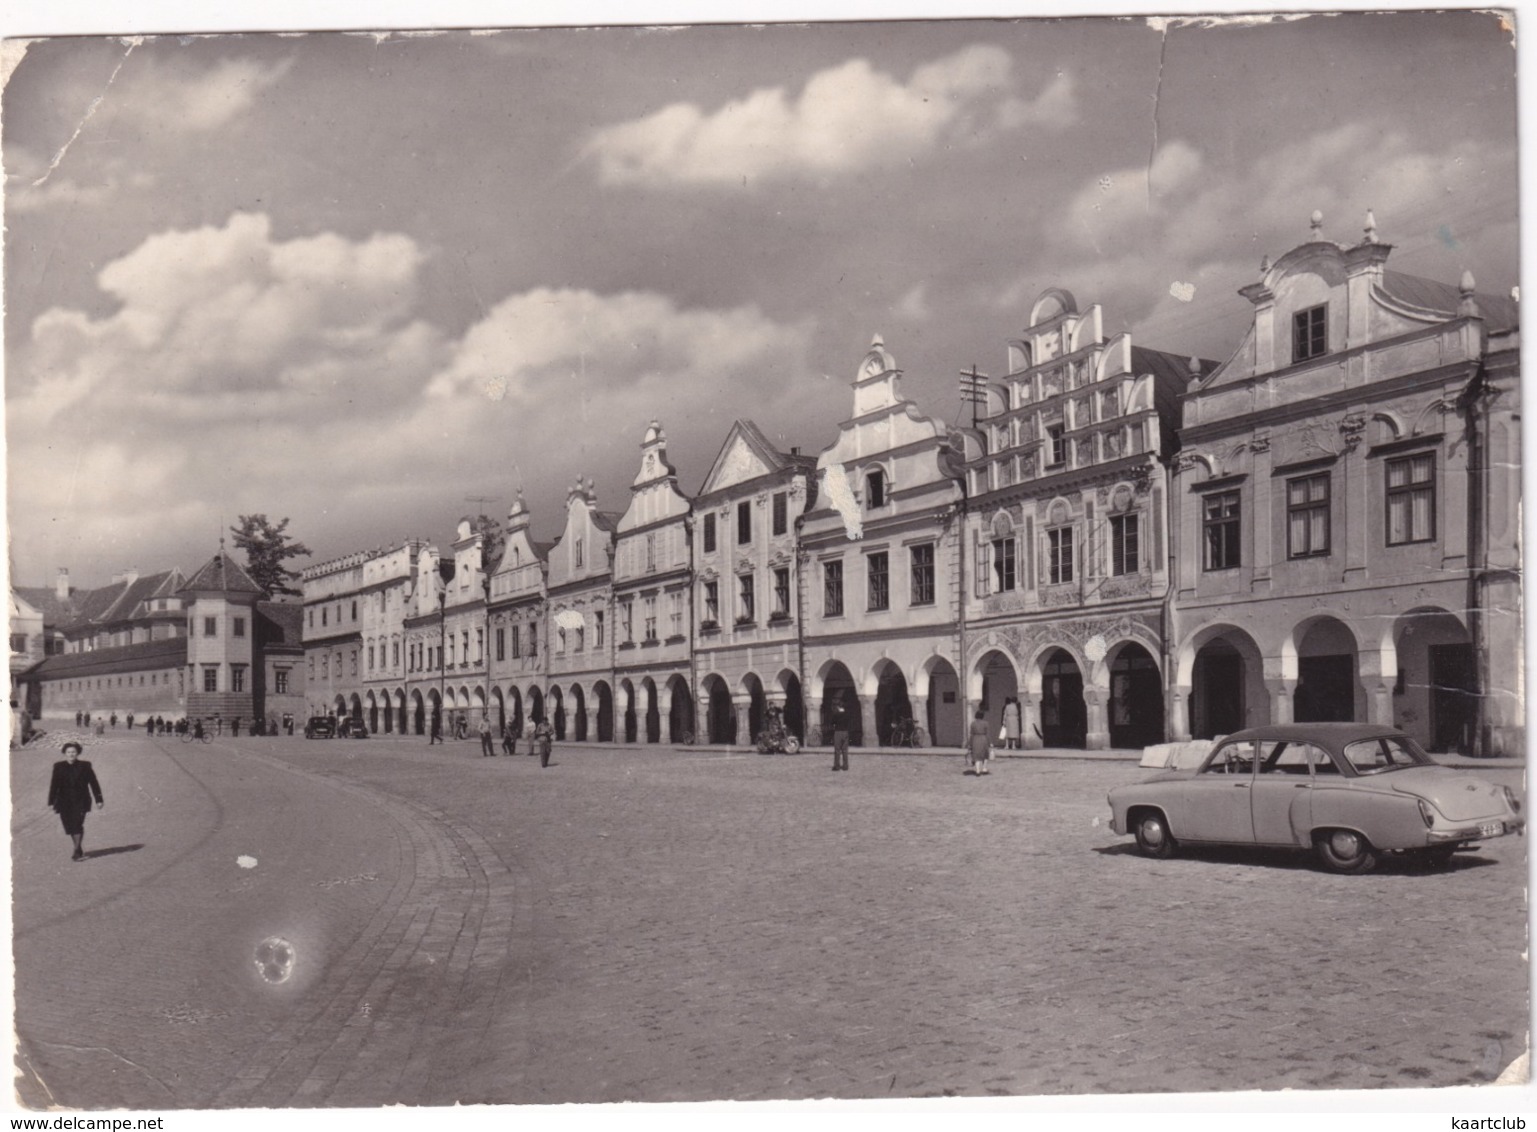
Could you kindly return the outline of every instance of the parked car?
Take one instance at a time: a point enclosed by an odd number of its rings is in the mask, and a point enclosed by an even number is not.
[[[304,728],[305,739],[315,739],[320,738],[329,739],[335,737],[337,725],[334,718],[323,716],[309,718]]]
[[[342,737],[348,737],[360,739],[368,737],[368,731],[365,725],[359,720],[348,717],[341,721],[337,734]]]
[[[1524,832],[1520,802],[1513,791],[1464,771],[1436,764],[1408,735],[1386,726],[1346,723],[1273,725],[1238,732],[1221,739],[1198,768],[1170,771],[1110,790],[1111,826],[1116,833],[1133,835],[1143,855],[1168,858],[1180,845],[1210,844],[1275,846],[1314,851],[1326,868],[1343,873],[1368,872],[1384,853],[1409,853],[1428,864],[1445,864],[1456,851],[1491,838]]]

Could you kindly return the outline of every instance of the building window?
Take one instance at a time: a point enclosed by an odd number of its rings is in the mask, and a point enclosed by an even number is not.
[[[780,617],[788,617],[789,613],[790,587],[788,567],[779,567],[774,569],[774,588],[775,614]]]
[[[646,534],[646,568],[647,572],[654,572],[656,568],[656,551],[655,532]]]
[[[351,620],[355,622],[358,618],[357,602],[354,598],[350,603]]]
[[[566,629],[562,627],[557,627],[556,650],[556,655],[564,655],[566,651]]]
[[[218,665],[205,665],[203,668],[203,691],[207,693],[218,692]]]
[[[670,637],[681,637],[683,630],[683,596],[682,592],[674,591],[669,598]]]
[[[738,622],[753,622],[755,618],[755,579],[753,573],[747,573],[739,576],[739,583]]]
[[[485,632],[483,628],[477,628],[475,632],[475,657],[476,663],[483,663],[485,656],[485,643],[484,638]]]
[[[575,637],[574,652],[583,652],[585,647],[585,624],[575,627]]]
[[[505,660],[505,630],[499,626],[495,632],[495,655],[496,661],[501,662]]]
[[[889,609],[890,601],[889,578],[889,561],[887,552],[875,552],[867,555],[868,599],[868,608],[872,611],[880,611]]]
[[[584,564],[584,540],[579,537],[574,541],[574,567],[580,570]]]
[[[1046,432],[1048,455],[1048,467],[1059,467],[1066,463],[1067,446],[1064,426],[1060,425],[1047,426]]]
[[[1330,477],[1328,473],[1288,480],[1287,487],[1288,527],[1288,556],[1294,558],[1327,555],[1330,551],[1331,506],[1330,499]]]
[[[1074,578],[1074,554],[1073,531],[1072,527],[1060,527],[1047,530],[1048,548],[1048,580],[1052,585],[1072,582]]]
[[[843,561],[837,560],[823,563],[824,583],[824,617],[842,616],[844,612],[843,573]]]
[[[788,531],[788,498],[786,492],[775,492],[772,497],[772,534],[776,536],[783,535]]]
[[[933,544],[925,544],[911,547],[911,605],[932,605],[935,600],[935,548]]]
[[[737,544],[742,545],[750,543],[752,539],[752,518],[751,511],[752,505],[751,501],[742,501],[737,506]]]
[[[232,632],[234,638],[244,638],[246,634],[246,622],[244,617],[234,617]]]
[[[538,655],[538,636],[537,638],[538,626],[534,623],[530,623],[529,628],[529,656],[536,659]]]
[[[995,592],[1008,592],[1016,589],[1016,539],[1011,537],[996,539],[992,541],[992,579]]]
[[[1326,351],[1326,306],[1321,305],[1294,313],[1293,328],[1293,362],[1299,362],[1323,355]]]
[[[25,653],[27,650],[27,638],[26,634],[12,634],[10,637],[10,648],[12,653]]]
[[[1139,516],[1135,513],[1112,516],[1110,521],[1111,535],[1111,571],[1114,576],[1139,573]]]
[[[515,623],[510,628],[510,634],[511,652],[513,659],[521,659],[522,655],[522,626]]]
[[[624,643],[633,643],[633,603],[627,600],[620,604],[621,622]]]
[[[716,514],[712,512],[704,515],[703,532],[703,552],[712,553],[716,548]]]
[[[643,599],[644,625],[645,641],[657,641],[657,597],[649,596]]]
[[[328,607],[321,607],[322,617],[322,626],[324,627],[328,625]]]
[[[204,617],[204,637],[215,637],[217,634],[217,617]]]
[[[878,508],[886,505],[886,481],[883,469],[874,468],[866,476],[866,505],[870,508]]]
[[[1387,511],[1387,543],[1392,545],[1431,541],[1435,536],[1435,453],[1425,453],[1386,461]]]
[[[359,649],[352,649],[350,652],[350,674],[354,677],[358,675],[358,671]]]
[[[245,691],[245,677],[246,665],[231,665],[231,691],[237,693]]]
[[[1240,494],[1235,491],[1216,493],[1206,496],[1203,502],[1205,541],[1205,570],[1212,571],[1239,567],[1241,562],[1240,547]]]
[[[605,614],[601,611],[594,612],[595,638],[595,648],[603,648],[605,644]]]
[[[719,602],[718,581],[711,580],[704,583],[704,618],[707,622],[719,624]]]
[[[370,644],[367,647],[367,668],[371,673],[374,669],[374,645]]]

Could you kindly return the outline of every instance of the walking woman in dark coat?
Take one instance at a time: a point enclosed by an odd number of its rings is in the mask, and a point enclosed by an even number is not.
[[[972,765],[973,773],[978,776],[987,775],[991,743],[991,730],[984,710],[979,707],[970,726],[968,741],[968,760]]]
[[[92,808],[92,798],[98,808],[104,808],[104,799],[91,763],[77,758],[82,752],[82,745],[76,742],[66,742],[61,749],[66,758],[54,764],[47,805],[59,814],[65,831],[73,840],[72,861],[85,859],[82,847],[84,817]]]

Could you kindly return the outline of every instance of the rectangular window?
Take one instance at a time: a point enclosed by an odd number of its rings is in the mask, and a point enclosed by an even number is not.
[[[581,538],[577,538],[574,543],[574,568],[581,569],[584,564],[584,540]]]
[[[844,612],[843,577],[843,562],[840,560],[823,563],[824,583],[824,617],[842,616]]]
[[[788,527],[788,500],[786,492],[775,492],[772,497],[772,534],[776,536],[786,534]]]
[[[1293,362],[1299,362],[1323,355],[1326,351],[1326,306],[1320,305],[1294,314],[1293,330],[1294,336]]]
[[[575,637],[574,652],[582,652],[585,648],[585,625],[575,627]]]
[[[872,611],[880,611],[889,609],[890,603],[889,574],[889,561],[887,552],[875,552],[867,555],[868,599],[868,608]]]
[[[246,622],[244,617],[234,617],[233,622],[232,633],[234,638],[245,638]]]
[[[505,628],[498,627],[495,632],[495,656],[497,661],[501,662],[505,660]]]
[[[655,532],[647,533],[646,540],[646,568],[647,572],[654,572],[656,568],[656,551]]]
[[[707,622],[718,623],[719,619],[719,599],[718,582],[712,580],[704,583],[704,618]]]
[[[374,670],[374,646],[371,644],[367,646],[367,667],[370,672]]]
[[[1046,432],[1048,452],[1048,467],[1058,467],[1065,464],[1067,448],[1064,426],[1060,425],[1047,426]]]
[[[649,596],[643,600],[645,624],[644,622],[645,641],[655,641],[657,637],[657,600],[655,596]]]
[[[739,575],[739,583],[738,622],[753,622],[755,618],[755,576],[751,573]]]
[[[1435,538],[1435,453],[1424,453],[1386,461],[1387,543],[1393,545],[1430,541]]]
[[[774,587],[775,615],[782,617],[787,617],[789,613],[790,591],[789,571],[788,567],[780,567],[774,569]]]
[[[866,503],[868,508],[876,508],[883,507],[886,503],[886,481],[883,469],[877,468],[869,472],[866,477]]]
[[[203,668],[203,691],[209,693],[218,692],[218,665],[205,665]]]
[[[556,648],[556,655],[564,655],[566,651],[567,632],[565,628],[561,627],[557,627]]]
[[[623,638],[624,643],[633,643],[633,602],[625,601],[620,604]]]
[[[1135,513],[1111,516],[1111,571],[1114,576],[1139,573],[1139,516]]]
[[[231,691],[237,693],[245,691],[245,679],[246,665],[231,665]]]
[[[712,553],[716,548],[716,515],[713,511],[704,515],[703,532],[703,552]]]
[[[204,637],[215,637],[217,634],[217,617],[204,617]]]
[[[1070,583],[1074,578],[1074,553],[1073,530],[1070,526],[1051,529],[1047,531],[1048,545],[1048,581],[1052,584]]]
[[[600,649],[604,647],[605,643],[605,614],[601,610],[594,613],[595,635],[595,647]]]
[[[531,658],[537,658],[538,654],[538,627],[536,623],[531,623],[528,627],[529,631],[529,648],[528,653]]]
[[[751,501],[741,501],[737,507],[737,544],[742,545],[749,544],[752,540],[752,516],[751,511],[752,505]]]
[[[1240,544],[1240,494],[1235,491],[1216,493],[1206,496],[1203,502],[1205,545],[1205,569],[1211,571],[1238,567],[1241,563]]]
[[[683,613],[682,600],[683,596],[681,592],[673,592],[669,599],[670,636],[675,637],[681,636],[683,631]]]
[[[1016,540],[1012,537],[992,540],[992,579],[994,592],[1009,592],[1016,589]]]
[[[911,605],[929,605],[935,602],[935,548],[933,544],[923,544],[911,548]]]
[[[521,659],[522,655],[522,626],[517,624],[513,624],[510,629],[510,635],[511,651],[513,659]]]
[[[1323,474],[1287,480],[1288,536],[1288,557],[1295,558],[1327,555],[1330,551],[1331,506],[1330,499],[1330,474]]]

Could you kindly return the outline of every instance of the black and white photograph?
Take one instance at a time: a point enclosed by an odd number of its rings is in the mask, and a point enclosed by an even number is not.
[[[1532,1112],[1522,521],[1517,10],[1112,14],[1088,9],[967,15],[647,17],[644,8],[603,18],[310,27],[238,23],[11,30],[0,49],[10,746],[13,1113],[295,1117],[305,1128],[342,1109],[420,1118],[668,1111],[1060,1113],[1385,1111],[1444,1121]]]

